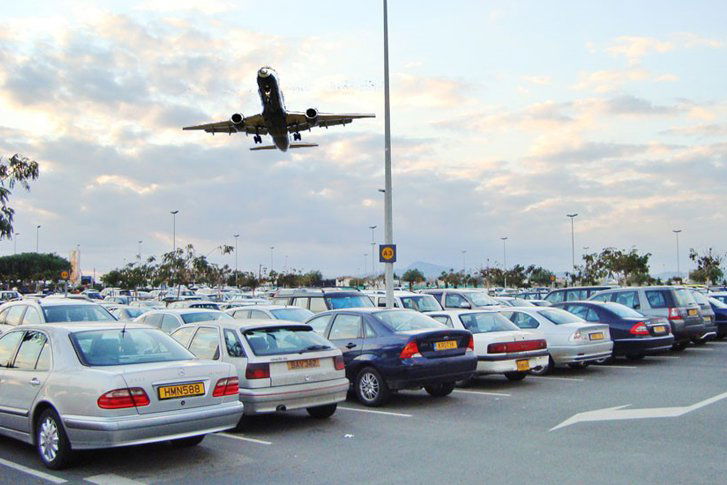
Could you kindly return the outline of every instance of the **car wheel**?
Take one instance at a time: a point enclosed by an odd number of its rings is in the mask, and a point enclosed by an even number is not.
[[[644,359],[645,355],[643,354],[627,354],[626,357],[629,360],[635,361]]]
[[[319,419],[323,419],[331,417],[335,412],[337,408],[337,402],[332,404],[319,406],[306,408],[306,410],[311,417]]]
[[[547,375],[552,369],[555,365],[555,364],[553,359],[551,355],[548,362],[545,366],[537,367],[530,369],[529,373],[536,376],[540,376]]]
[[[372,367],[365,367],[357,374],[355,382],[355,390],[358,400],[363,404],[367,406],[376,407],[383,405],[389,399],[390,393],[387,385],[379,372]]]
[[[517,372],[513,371],[515,372],[507,372],[504,374],[507,379],[511,381],[518,381],[522,380],[527,376],[527,372]]]
[[[596,360],[595,363],[601,365],[605,365],[612,364],[614,361],[614,357],[612,356],[610,357],[599,359]]]
[[[682,351],[687,347],[688,343],[687,341],[681,341],[679,342],[675,342],[672,346],[672,350],[677,351]]]
[[[452,393],[455,387],[455,383],[443,383],[439,384],[431,385],[423,387],[427,393],[434,397],[443,397],[448,395]]]
[[[68,467],[72,462],[74,455],[66,433],[63,427],[62,422],[55,410],[49,408],[42,412],[38,419],[34,430],[37,450],[44,465],[49,469],[58,470]]]
[[[204,440],[206,435],[195,436],[191,437],[172,440],[170,442],[172,446],[179,448],[185,448],[197,446],[199,444]]]

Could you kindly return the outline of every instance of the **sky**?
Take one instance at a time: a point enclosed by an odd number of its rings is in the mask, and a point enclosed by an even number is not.
[[[16,188],[10,203],[16,210],[16,240],[0,240],[0,254],[35,250],[37,224],[39,251],[66,255],[79,244],[83,273],[97,275],[135,259],[140,245],[142,258],[172,249],[172,210],[177,210],[176,245],[192,244],[213,262],[235,266],[235,255],[221,255],[215,248],[238,239],[238,266],[244,271],[272,265],[274,269],[321,270],[327,276],[371,272],[371,225],[377,242],[383,239],[384,106],[382,1],[280,1],[271,5],[245,1],[146,0],[140,1],[29,1],[0,3],[0,155],[20,152],[40,162],[41,175],[28,193]],[[652,274],[676,270],[675,229],[680,229],[681,269],[689,269],[688,249],[727,251],[725,204],[727,176],[727,3],[720,1],[454,1],[444,2],[389,1],[394,234],[400,269],[418,260],[467,270],[504,263],[501,237],[507,236],[507,264],[539,264],[560,273],[571,265],[571,228],[566,213],[575,213],[575,258],[608,246],[650,252]],[[182,126],[228,119],[236,111],[248,116],[261,111],[255,83],[256,70],[265,64],[276,68],[289,110],[317,107],[321,112],[374,112],[377,119],[303,133],[303,142],[319,143],[321,147],[285,152],[249,152],[253,138],[180,131]]]

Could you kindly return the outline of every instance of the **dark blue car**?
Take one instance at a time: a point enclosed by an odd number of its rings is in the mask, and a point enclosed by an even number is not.
[[[727,304],[721,300],[713,297],[707,297],[711,307],[715,314],[715,323],[717,327],[717,339],[721,339],[727,336]]]
[[[328,311],[310,318],[306,323],[341,349],[343,353],[347,376],[359,401],[368,406],[380,406],[388,400],[392,391],[403,389],[419,389],[423,387],[430,395],[438,397],[448,395],[453,391],[456,381],[469,379],[474,373],[477,363],[472,335],[469,331],[449,328],[421,313],[412,310],[398,309],[383,309],[374,307]]]
[[[624,356],[632,360],[637,360],[642,358],[646,355],[668,351],[674,342],[674,338],[668,320],[659,317],[649,318],[634,310],[620,303],[592,301],[578,301],[574,302],[558,303],[552,306],[562,308],[589,322],[596,322],[608,324],[611,336],[614,343],[613,356]]]

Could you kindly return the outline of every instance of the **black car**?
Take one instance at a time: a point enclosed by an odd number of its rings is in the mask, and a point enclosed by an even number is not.
[[[674,341],[674,337],[671,333],[670,325],[665,318],[657,317],[649,318],[626,306],[618,303],[610,302],[586,301],[588,302],[577,301],[573,302],[555,303],[553,307],[561,308],[582,318],[586,321],[604,323],[609,325],[611,337],[614,343],[613,356],[624,356],[632,360],[638,360],[647,355],[663,352],[670,350]]]
[[[435,320],[419,312],[403,309],[383,309],[375,307],[357,309],[330,311],[311,317],[306,323],[341,349],[343,353],[347,376],[359,401],[368,406],[380,406],[388,400],[392,391],[403,389],[424,389],[431,395],[437,397],[446,396],[452,392],[456,381],[466,380],[472,377],[477,365],[472,334],[466,330],[448,328]]]

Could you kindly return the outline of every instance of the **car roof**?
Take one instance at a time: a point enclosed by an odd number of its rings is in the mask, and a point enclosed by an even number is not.
[[[311,328],[308,324],[293,321],[283,320],[257,319],[241,320],[236,320],[218,320],[203,322],[196,322],[188,324],[180,328],[199,326],[218,326],[222,328],[247,330],[275,326],[297,326]]]
[[[26,304],[31,303],[36,303],[43,307],[70,305],[91,305],[95,306],[99,303],[83,299],[73,299],[60,297],[46,298],[37,298],[32,297],[22,300],[8,302],[8,304],[15,304],[22,303]]]
[[[329,310],[322,312],[327,314],[331,313],[352,312],[372,314],[373,313],[387,311],[398,311],[420,313],[422,313],[411,309],[401,308],[391,308],[391,309],[379,307],[360,307],[344,308]],[[319,312],[316,316],[321,314]]]
[[[439,310],[425,313],[429,316],[441,314],[458,315],[462,314],[481,313],[498,313],[503,308],[497,307],[492,307],[490,308],[462,309],[446,310]],[[517,308],[515,307],[506,307],[509,308]]]
[[[196,313],[210,312],[211,313],[224,313],[224,312],[217,310],[205,308],[169,308],[165,309],[152,310],[147,314],[158,313],[169,313],[181,315],[185,314]]]
[[[239,307],[230,308],[229,311],[236,311],[248,309],[252,310],[255,309],[269,310],[290,309],[297,309],[306,310],[306,309],[293,305],[273,305],[267,304],[269,305],[247,305]]]
[[[38,325],[23,325],[15,327],[15,329],[26,330],[36,330],[40,331],[45,330],[70,333],[74,333],[79,331],[96,330],[109,330],[134,329],[154,329],[147,325],[129,322],[118,322],[100,321],[98,322],[83,322],[69,323],[71,322],[46,323]]]

